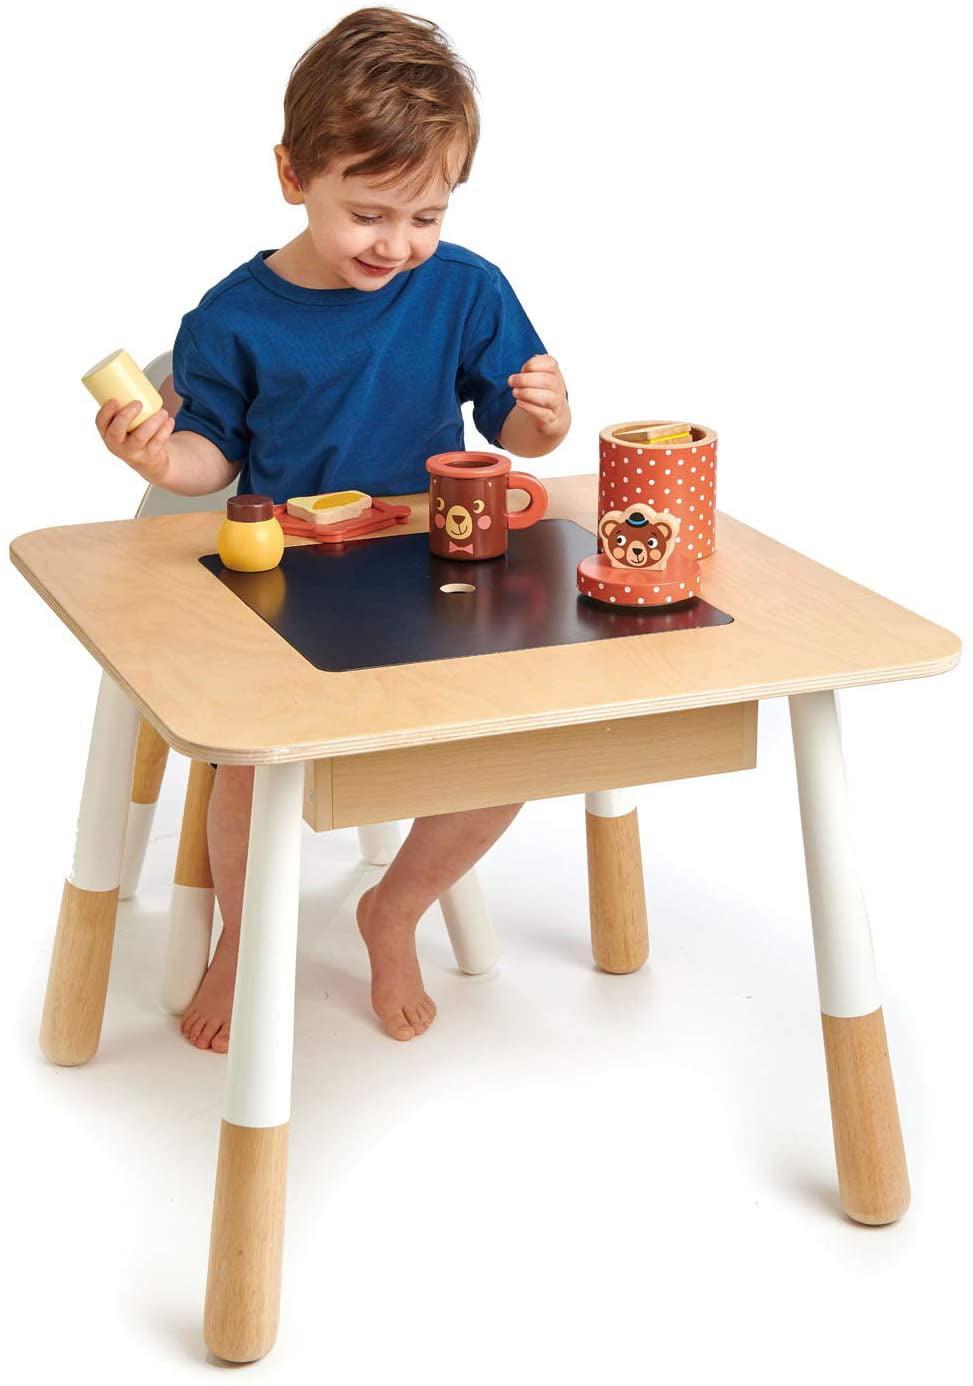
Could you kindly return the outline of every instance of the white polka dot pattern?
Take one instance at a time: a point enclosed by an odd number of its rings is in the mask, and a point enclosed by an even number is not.
[[[693,558],[704,559],[714,553],[717,436],[712,430],[700,425],[692,425],[694,441],[684,446],[668,444],[654,445],[645,441],[626,442],[618,434],[637,434],[639,429],[663,420],[617,423],[602,429],[599,441],[599,472],[598,525],[607,510],[622,510],[640,500],[660,511],[668,509],[680,516],[692,513],[694,519],[692,553]],[[657,460],[660,464],[656,474],[652,472]]]
[[[671,559],[664,574],[648,570],[644,571],[614,566],[606,554],[595,554],[584,559],[578,564],[577,575],[578,589],[582,595],[607,604],[657,606],[689,601],[701,593],[702,581],[700,564],[690,559],[677,557]]]

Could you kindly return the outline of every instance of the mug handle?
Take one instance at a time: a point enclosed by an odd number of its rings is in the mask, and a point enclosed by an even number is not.
[[[530,503],[524,510],[517,512],[506,511],[507,529],[515,530],[525,528],[540,520],[546,512],[548,505],[548,492],[538,478],[526,473],[512,471],[507,474],[507,488],[525,490],[531,498]]]

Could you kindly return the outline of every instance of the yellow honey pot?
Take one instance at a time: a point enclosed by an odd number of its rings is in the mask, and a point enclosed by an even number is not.
[[[274,513],[274,503],[270,497],[259,495],[238,495],[227,500],[227,516],[220,528],[217,547],[220,558],[226,568],[244,572],[261,572],[275,568],[280,562],[285,547],[283,531]]]

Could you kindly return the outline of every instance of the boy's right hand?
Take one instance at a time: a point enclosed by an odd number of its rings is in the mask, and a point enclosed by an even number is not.
[[[117,400],[109,399],[98,411],[95,422],[102,439],[109,450],[140,474],[151,485],[162,485],[169,466],[169,460],[165,445],[172,432],[176,420],[163,408],[131,432],[127,432],[128,426],[143,408],[139,401],[134,401],[121,409]]]

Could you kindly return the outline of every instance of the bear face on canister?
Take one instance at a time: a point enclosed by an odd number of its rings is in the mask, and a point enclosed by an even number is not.
[[[605,552],[614,566],[641,569],[657,567],[664,569],[679,529],[679,519],[667,513],[657,514],[646,505],[633,505],[622,511],[610,511],[602,517],[599,526],[599,536],[603,541]]]

